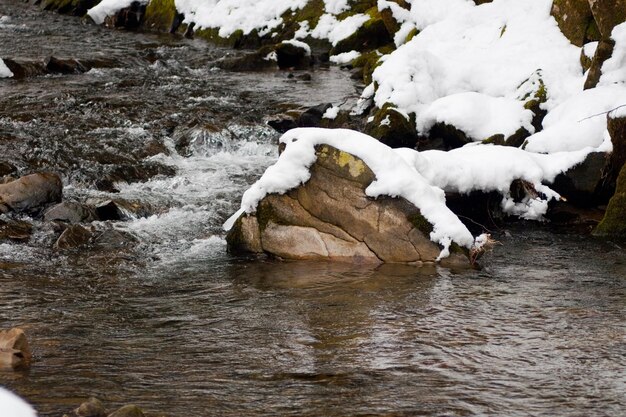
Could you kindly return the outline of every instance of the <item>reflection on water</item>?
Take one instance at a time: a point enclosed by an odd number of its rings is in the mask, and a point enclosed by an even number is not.
[[[446,269],[385,265],[372,270],[337,264],[236,259],[224,255],[222,241],[212,242],[212,256],[190,256],[180,262],[150,261],[143,270],[126,271],[123,262],[91,275],[58,260],[53,273],[14,265],[4,267],[0,292],[3,326],[22,325],[30,335],[37,361],[28,373],[0,374],[5,383],[33,401],[43,416],[59,415],[92,394],[114,405],[134,401],[150,411],[173,416],[236,415],[621,415],[625,409],[626,334],[624,329],[626,290],[626,251],[610,244],[590,241],[582,245],[576,236],[514,230],[486,261],[483,271],[454,272]]]

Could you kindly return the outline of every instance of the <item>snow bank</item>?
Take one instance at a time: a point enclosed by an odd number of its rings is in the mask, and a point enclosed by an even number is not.
[[[324,5],[326,13],[334,14],[338,14],[343,12],[349,9],[348,0],[324,0]]]
[[[422,114],[437,100],[460,93],[473,92],[499,99],[520,100],[518,87],[540,70],[549,95],[545,107],[549,110],[582,89],[584,81],[579,63],[580,49],[570,44],[560,31],[550,13],[551,0],[520,1],[516,0],[499,0],[478,6],[467,0],[413,0],[409,19],[421,32],[410,41],[391,53],[373,73],[373,78],[378,86],[374,98],[375,103],[379,108],[389,101],[408,113]],[[511,111],[509,106],[502,107],[502,111],[490,106],[494,118],[514,132],[527,121],[527,116],[520,116],[520,111]],[[471,113],[478,114],[479,108]]]
[[[283,23],[282,14],[300,9],[306,5],[307,0],[205,0],[201,1],[195,0],[175,0],[176,9],[180,12],[185,14],[185,23],[195,22],[198,28],[219,28],[219,37],[228,37],[238,30],[242,30],[244,34],[248,34],[254,30],[259,30],[260,34],[268,33]]]
[[[626,85],[622,84],[600,86],[595,88],[582,91],[568,99],[548,113],[543,122],[544,129],[528,138],[525,148],[527,151],[549,153],[563,151],[573,151],[591,147],[597,148],[604,151],[612,151],[610,139],[603,148],[602,146],[608,136],[606,112],[626,103]]]
[[[12,72],[6,65],[2,59],[0,57],[0,78],[9,78],[13,77],[14,74]]]
[[[2,410],[2,415],[9,417],[36,417],[36,412],[28,403],[12,392],[0,386],[0,410]]]
[[[428,132],[435,123],[445,123],[456,127],[466,133],[468,137],[476,141],[481,141],[496,134],[502,134],[506,137],[513,135],[521,126],[533,134],[534,130],[532,124],[533,112],[524,108],[524,104],[519,101],[502,97],[497,98],[480,93],[466,92],[447,96],[436,100],[420,113],[416,121],[417,129],[422,132]]]
[[[120,10],[130,6],[134,1],[138,1],[141,4],[147,4],[149,0],[102,0],[99,4],[92,8],[88,10],[87,14],[89,15],[96,24],[102,24],[107,16],[111,16],[115,14]]]

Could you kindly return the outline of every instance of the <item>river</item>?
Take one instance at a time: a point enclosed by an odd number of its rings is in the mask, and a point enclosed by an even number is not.
[[[515,224],[494,234],[501,244],[483,259],[483,269],[460,272],[437,267],[421,268],[388,265],[375,268],[357,268],[350,265],[237,258],[227,254],[221,223],[236,210],[242,193],[277,157],[277,135],[265,123],[270,115],[325,102],[353,104],[359,88],[339,68],[315,69],[310,82],[288,77],[288,72],[231,73],[214,69],[215,60],[238,53],[180,37],[106,29],[10,0],[0,0],[0,57],[41,60],[51,55],[99,63],[87,73],[0,80],[0,148],[3,160],[13,163],[21,175],[41,168],[62,174],[65,200],[92,201],[123,197],[149,207],[149,215],[120,222],[99,222],[95,227],[126,232],[135,237],[131,245],[64,251],[50,249],[57,235],[50,225],[33,219],[35,232],[28,243],[0,243],[0,328],[21,327],[26,331],[35,357],[31,369],[19,372],[0,371],[0,382],[32,402],[41,417],[61,416],[92,395],[102,399],[109,409],[133,402],[151,414],[177,417],[230,416],[556,416],[616,416],[626,414],[626,249],[615,243],[544,225]],[[157,171],[146,180],[114,184],[116,191],[101,185],[103,176],[137,163]]]

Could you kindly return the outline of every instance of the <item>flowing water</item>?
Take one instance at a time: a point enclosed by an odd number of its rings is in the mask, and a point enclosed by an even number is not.
[[[502,244],[484,259],[482,271],[457,272],[435,267],[382,266],[374,269],[322,263],[305,263],[235,258],[226,253],[221,223],[237,208],[241,194],[276,158],[277,135],[264,124],[268,116],[289,108],[329,102],[353,102],[355,87],[340,70],[315,69],[310,82],[295,81],[282,72],[236,74],[215,70],[211,62],[234,52],[175,37],[108,30],[8,0],[0,0],[0,57],[39,61],[51,55],[101,63],[85,74],[40,76],[19,80],[0,80],[0,147],[3,159],[15,164],[20,175],[42,168],[63,174],[65,199],[94,202],[118,197],[138,202],[149,208],[149,215],[122,222],[97,222],[94,228],[119,230],[135,237],[131,243],[61,252],[50,248],[58,234],[50,225],[33,219],[35,232],[28,243],[0,243],[0,328],[21,327],[27,332],[36,359],[28,371],[0,373],[0,384],[11,388],[34,404],[40,416],[61,416],[91,395],[102,399],[109,409],[135,402],[152,415],[182,416],[373,415],[475,416],[616,416],[626,414],[626,250],[616,244],[565,231],[553,231],[521,225],[496,234]],[[98,181],[118,168],[139,165],[153,169],[148,178],[103,188]]]

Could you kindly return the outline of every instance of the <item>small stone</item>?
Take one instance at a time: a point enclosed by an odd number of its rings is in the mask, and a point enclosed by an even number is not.
[[[92,232],[84,227],[76,224],[70,226],[63,232],[55,243],[54,246],[55,249],[72,249],[83,246],[89,243],[92,236]]]
[[[135,405],[125,405],[119,409],[109,415],[108,417],[144,417],[144,413],[140,408]]]
[[[85,223],[99,220],[94,207],[74,202],[62,202],[48,209],[44,214],[44,221],[60,221],[70,223]]]
[[[0,331],[0,369],[5,368],[16,369],[30,366],[32,356],[27,339],[22,329],[17,328],[13,328],[9,330]]]
[[[81,417],[102,417],[106,416],[105,410],[101,401],[96,398],[92,397],[87,400],[87,401],[82,403],[76,410],[76,414]]]
[[[51,203],[60,201],[62,196],[62,183],[61,179],[58,175],[53,173],[44,172],[24,176],[14,181],[4,184],[0,184],[0,203],[17,212],[32,211]]]

